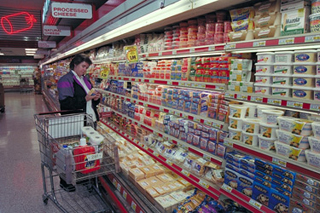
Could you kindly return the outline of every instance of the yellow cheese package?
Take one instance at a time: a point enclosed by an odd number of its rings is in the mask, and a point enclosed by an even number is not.
[[[154,198],[159,196],[160,194],[152,187],[146,189],[147,194],[148,194],[152,197]]]
[[[171,175],[170,175],[166,173],[164,174],[163,174],[156,176],[157,178],[161,180],[161,181],[165,183],[174,181],[174,180]]]
[[[136,180],[140,180],[143,179],[145,174],[138,168],[132,168],[134,169],[130,169],[129,174],[129,175],[132,179],[138,181]]]
[[[236,9],[228,11],[230,12],[230,17],[231,15],[232,22],[236,22],[244,20],[253,19],[255,14],[254,15],[254,11],[253,7],[246,7],[244,8]]]
[[[146,189],[152,187],[152,185],[150,185],[150,183],[145,180],[147,179],[143,179],[143,180],[138,181],[138,183],[141,187],[141,188],[145,190]]]
[[[161,180],[156,177],[151,177],[146,179],[145,180],[152,186],[162,186],[164,184]]]
[[[160,166],[155,164],[155,165],[152,166],[152,169],[155,171],[156,175],[159,175],[164,173],[164,171]]]

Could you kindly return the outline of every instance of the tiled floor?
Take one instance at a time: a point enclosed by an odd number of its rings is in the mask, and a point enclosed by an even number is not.
[[[5,99],[6,113],[0,113],[0,154],[1,158],[0,163],[0,213],[17,213],[28,212],[36,213],[45,212],[61,212],[49,201],[48,205],[44,205],[42,201],[42,196],[43,192],[39,149],[33,114],[46,111],[47,109],[41,95],[35,95],[32,93],[5,93]]]

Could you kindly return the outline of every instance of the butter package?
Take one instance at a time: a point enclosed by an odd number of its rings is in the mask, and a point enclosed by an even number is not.
[[[238,188],[238,180],[239,174],[236,172],[232,170],[226,169],[225,170],[225,178],[224,183],[233,188],[236,189]]]
[[[270,188],[261,184],[254,182],[253,187],[252,193],[252,198],[260,203],[265,206],[267,206],[269,205],[270,193]]]
[[[308,32],[309,32],[310,25],[308,17],[309,17],[310,13],[310,8],[306,7],[303,7],[305,8],[290,10],[284,11],[280,14],[282,14],[281,23],[281,36],[293,35],[298,34],[302,34]]]
[[[242,193],[249,197],[253,196],[252,195],[253,180],[245,176],[241,175],[239,175],[238,178],[238,185],[237,190]]]
[[[295,212],[300,213],[314,213],[316,212],[315,209],[313,209],[307,206],[300,201],[293,199],[291,199],[290,202],[290,207],[288,212],[297,213]]]
[[[276,212],[288,212],[289,207],[290,197],[284,195],[280,193],[276,190],[271,188],[270,193],[270,198],[268,207]]]

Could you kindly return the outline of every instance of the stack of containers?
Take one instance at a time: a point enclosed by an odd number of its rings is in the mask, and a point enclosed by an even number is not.
[[[262,109],[262,122],[259,123],[260,127],[259,143],[259,148],[268,151],[275,151],[275,147],[276,135],[276,130],[279,128],[277,124],[278,122],[277,118],[285,113],[283,111],[279,110],[268,109],[264,109],[263,111]]]
[[[226,17],[226,12],[224,11],[217,11],[216,14],[217,21],[215,25],[214,43],[215,44],[223,43],[224,41],[224,33]],[[229,26],[225,27],[228,28],[228,27]],[[226,25],[228,25],[227,23]]]
[[[206,45],[214,44],[214,40],[215,28],[216,15],[214,14],[208,14],[210,15],[206,15],[206,26],[205,37],[205,41]]]
[[[252,40],[253,38],[253,31],[254,27],[253,24],[254,12],[254,8],[252,7],[248,7],[244,8],[231,10],[229,10],[232,22],[231,23],[232,28],[233,32],[229,32],[229,37],[231,42],[237,41]]]
[[[309,16],[310,20],[310,32],[319,32],[320,30],[320,1],[318,0],[312,0],[311,9],[311,15]]]
[[[198,24],[197,39],[196,45],[198,46],[205,45],[206,45],[205,39],[206,37],[206,19],[202,17],[199,17],[197,20]]]
[[[261,53],[257,53],[257,61],[256,66],[255,81],[254,85],[256,94],[266,95],[270,95],[271,93],[271,89],[272,79],[273,81],[271,74],[273,70],[272,66],[274,62],[275,58],[275,54],[272,52],[265,52]]]
[[[183,48],[188,47],[188,23],[186,22],[180,22],[179,26],[180,28],[180,33],[179,40],[180,38],[179,48]]]
[[[244,105],[234,104],[230,104],[229,107],[229,139],[240,142],[242,141],[242,123],[244,118],[245,118],[248,107],[249,106]]]
[[[318,122],[313,122],[312,125],[313,137],[309,137],[309,145],[310,143],[311,150],[306,150],[306,156],[308,164],[315,167],[320,168],[320,123]]]
[[[228,89],[231,91],[253,93],[253,83],[250,82],[251,76],[252,64],[252,60],[246,59],[231,59],[230,72],[230,79],[228,85]]]
[[[313,95],[315,83],[316,65],[317,55],[317,51],[315,50],[301,50],[297,51],[294,51],[294,56],[293,73],[292,77],[293,77],[292,97],[295,98],[311,100],[314,99]]]
[[[169,50],[172,49],[173,35],[172,27],[165,27],[164,31],[165,35],[164,42],[165,42],[164,44],[164,48],[165,50]]]
[[[188,20],[188,37],[187,46],[189,47],[196,46],[197,38],[198,27],[198,23],[197,20],[193,19],[192,20]]]
[[[172,46],[173,49],[178,49],[180,44],[180,29],[179,25],[173,25],[172,27],[172,31],[173,35],[172,33],[173,38],[171,39],[173,39]]]

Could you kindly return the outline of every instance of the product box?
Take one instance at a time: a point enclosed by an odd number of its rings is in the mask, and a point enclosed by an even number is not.
[[[256,171],[260,171],[266,174],[271,175],[272,175],[273,172],[263,167],[259,166],[256,165]]]
[[[302,182],[304,182],[311,186],[318,188],[320,187],[320,181],[316,180],[302,174],[298,174],[297,172],[296,176],[296,180],[298,180]]]
[[[255,176],[259,177],[270,182],[272,181],[272,176],[258,170],[255,171]]]
[[[296,1],[291,1],[289,4],[289,2],[285,4],[281,4],[281,5],[280,9],[281,13],[289,10],[298,10],[302,8],[304,8],[310,6],[310,3],[307,1],[300,1],[302,0],[298,1],[298,0]]]
[[[249,197],[253,196],[252,195],[253,179],[247,177],[242,175],[239,175],[238,178],[238,185],[237,190],[242,193]]]
[[[319,189],[309,185],[307,183],[299,181],[295,181],[295,185],[293,186],[298,187],[311,193],[318,196],[320,195],[320,193]]]
[[[300,200],[300,201],[304,199],[305,198],[311,201],[313,201],[319,203],[320,203],[320,197],[311,193],[306,190],[301,189],[297,187],[294,187],[293,189],[292,198],[297,199],[295,200]]]
[[[240,168],[247,171],[247,172],[254,173],[255,172],[255,168],[254,168],[249,167],[251,166],[245,165],[240,162]]]
[[[300,201],[293,199],[291,199],[290,202],[290,207],[288,212],[297,213],[316,213],[315,209],[313,209],[305,205],[299,200]]]
[[[255,159],[249,156],[247,156],[243,158],[240,160],[240,163],[243,165],[245,165],[251,168],[255,169]]]
[[[254,179],[255,175],[256,174],[246,171],[248,170],[240,169],[239,174],[243,175],[251,179]]]
[[[254,181],[264,186],[271,188],[271,182],[264,179],[258,176],[255,176],[254,179]]]
[[[290,199],[289,197],[284,195],[280,193],[276,190],[275,189],[271,189],[270,192],[270,198],[268,207],[276,212],[288,212]]]
[[[260,168],[263,168],[265,170],[273,171],[273,169],[274,165],[260,159],[256,158],[255,160],[255,164],[256,166],[260,166]]]
[[[226,159],[230,159],[240,164],[240,160],[245,157],[246,157],[246,156],[238,152],[234,151],[230,152],[226,154]]]
[[[303,34],[309,32],[310,25],[309,18],[310,13],[310,9],[311,8],[306,7],[299,9],[289,10],[281,12],[282,17],[281,18],[281,36],[293,35],[298,34]]]
[[[227,168],[226,167],[225,172],[224,183],[233,188],[236,189],[238,188],[238,180],[239,174],[236,172]]]
[[[226,161],[226,163],[230,164],[238,168],[240,168],[240,164],[237,162],[236,162],[229,158],[227,158]]]
[[[271,189],[272,188],[276,190],[280,193],[287,196],[291,197],[292,193],[292,189],[286,185],[279,185],[272,183],[271,185]],[[273,181],[274,183],[274,178]]]
[[[232,164],[228,163],[227,162],[225,167],[229,169],[238,172],[236,173],[240,173],[240,168]]]
[[[279,172],[281,170],[277,170],[279,171],[277,172],[273,172],[272,176],[281,180],[284,178],[285,178],[292,181],[294,183],[295,181],[296,173],[288,170],[283,170],[283,172]],[[288,180],[287,182],[289,182]]]
[[[252,198],[257,201],[263,205],[267,206],[269,205],[270,193],[270,188],[266,186],[260,184],[254,181],[252,193]]]

